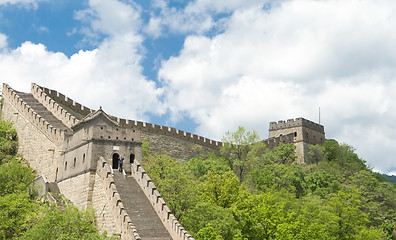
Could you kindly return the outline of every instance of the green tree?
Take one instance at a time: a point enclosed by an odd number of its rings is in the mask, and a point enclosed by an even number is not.
[[[192,158],[187,162],[185,164],[189,170],[193,173],[196,178],[200,180],[205,180],[207,176],[207,174],[211,172],[216,173],[221,175],[226,172],[231,171],[231,168],[229,167],[227,159],[217,156],[216,155],[212,153],[204,157],[204,156],[199,155],[193,158]]]
[[[201,184],[200,189],[202,199],[207,202],[216,204],[224,208],[229,208],[233,202],[237,202],[238,198],[243,197],[244,190],[239,184],[238,177],[234,173],[230,171],[225,173],[221,175],[214,173],[210,173],[207,178],[205,182]]]
[[[1,120],[0,123],[0,164],[2,163],[1,162],[7,159],[9,160],[10,158],[16,154],[17,148],[17,133],[15,129],[13,128],[12,123]]]
[[[223,238],[215,232],[214,228],[209,225],[200,230],[196,235],[196,239],[199,240],[223,240]]]
[[[52,239],[77,240],[82,239],[86,240],[105,239],[117,239],[114,237],[107,237],[105,233],[100,235],[95,225],[95,219],[93,214],[93,210],[88,210],[84,212],[79,211],[76,207],[68,206],[63,211],[58,207],[52,206],[47,208],[39,222],[26,232],[20,239]]]
[[[327,195],[331,193],[335,193],[342,189],[341,188],[341,183],[337,180],[336,176],[330,174],[323,170],[319,169],[307,175],[306,179],[309,190],[313,193],[322,197],[326,197]]]
[[[0,196],[3,196],[9,194],[27,191],[31,184],[34,180],[35,175],[33,173],[33,169],[30,168],[21,163],[22,162],[14,158],[8,162],[4,164],[0,165]]]
[[[187,211],[183,216],[181,220],[182,225],[187,229],[189,229],[190,235],[199,236],[196,234],[205,230],[202,230],[208,227],[212,227],[215,234],[221,236],[225,239],[232,239],[237,232],[237,223],[234,218],[232,210],[229,208],[224,208],[212,203],[204,202],[199,202],[194,208]]]
[[[368,218],[368,214],[363,212],[359,208],[361,204],[360,197],[360,193],[353,189],[349,191],[345,191],[341,190],[328,199],[327,205],[329,208],[329,212],[334,214],[334,224],[332,224],[328,230],[330,232],[339,239],[354,239],[365,227],[369,222]]]
[[[325,149],[323,146],[319,145],[311,145],[310,144],[307,158],[307,162],[310,163],[315,163],[317,164],[322,161],[326,160]]]
[[[246,173],[250,168],[252,164],[252,159],[249,155],[249,151],[252,149],[252,145],[260,141],[257,131],[248,131],[243,127],[238,127],[238,130],[234,132],[227,131],[223,139],[224,145],[221,149],[221,153],[229,160],[229,165],[232,170],[236,173],[239,178],[239,180],[241,183],[244,179]],[[266,145],[260,145],[264,147]]]
[[[176,161],[168,155],[150,155],[144,163],[144,167],[148,174],[167,203],[168,206],[178,220],[179,220],[185,211],[194,207],[198,198],[197,180],[193,176],[193,175],[186,166]]]
[[[33,202],[29,195],[25,192],[21,192],[17,193],[10,193],[6,195],[0,196],[0,239],[11,239],[19,236],[28,228],[35,222],[38,208],[38,205]]]
[[[279,145],[274,148],[274,151],[276,155],[277,162],[283,164],[289,164],[294,163],[297,158],[295,152],[296,146],[293,144],[285,144],[281,142],[280,141]]]

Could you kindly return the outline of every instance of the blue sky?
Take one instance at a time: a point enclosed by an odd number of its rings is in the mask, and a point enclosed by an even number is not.
[[[189,1],[145,0],[68,1],[30,0],[0,0],[0,70],[3,81],[18,90],[29,92],[31,81],[59,91],[94,110],[102,106],[105,111],[116,116],[170,126],[218,140],[229,130],[234,131],[240,124],[250,130],[256,129],[264,139],[268,137],[268,122],[300,117],[318,121],[318,108],[321,107],[321,123],[325,126],[326,136],[354,146],[358,154],[376,170],[388,173],[396,173],[396,127],[396,40],[396,2],[389,0],[320,0],[279,1],[263,0],[193,0]]]

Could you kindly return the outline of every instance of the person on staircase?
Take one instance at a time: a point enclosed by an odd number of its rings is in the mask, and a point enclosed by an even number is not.
[[[124,159],[120,154],[119,160],[118,158],[119,162],[119,172],[122,172],[123,168],[123,163]]]

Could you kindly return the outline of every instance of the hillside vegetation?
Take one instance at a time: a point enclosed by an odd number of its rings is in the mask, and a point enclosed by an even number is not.
[[[178,162],[166,155],[153,156],[147,143],[143,141],[144,167],[165,200],[182,225],[198,240],[285,239],[365,239],[395,239],[396,209],[396,189],[384,176],[373,172],[366,166],[365,162],[356,155],[352,147],[333,140],[327,140],[323,146],[313,146],[310,151],[310,160],[314,163],[307,165],[296,165],[295,146],[282,144],[271,150],[260,142],[256,132],[246,132],[244,128],[240,128],[235,133],[227,132],[224,139],[225,143],[220,155],[211,154],[204,156],[197,156],[186,162]]]
[[[92,211],[80,212],[75,207],[66,205],[61,207],[44,201],[35,195],[33,190],[32,184],[35,178],[35,173],[21,157],[16,155],[17,143],[17,133],[12,127],[11,123],[0,121],[0,239],[34,239],[38,240],[59,239],[77,240],[82,239],[114,239],[99,234],[95,226],[95,219]]]

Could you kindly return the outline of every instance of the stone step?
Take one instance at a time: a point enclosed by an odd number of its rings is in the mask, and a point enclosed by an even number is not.
[[[26,93],[18,92],[18,94],[24,102],[25,102],[38,114],[42,117],[49,123],[53,126],[59,129],[66,130],[68,130],[68,133],[72,131],[67,127],[58,119],[48,110],[36,99],[35,99],[33,95],[29,93]]]
[[[162,222],[155,211],[150,202],[136,181],[131,177],[125,178],[120,172],[114,171],[114,178],[117,190],[119,193],[124,206],[142,240],[172,240],[171,236],[167,231]]]

